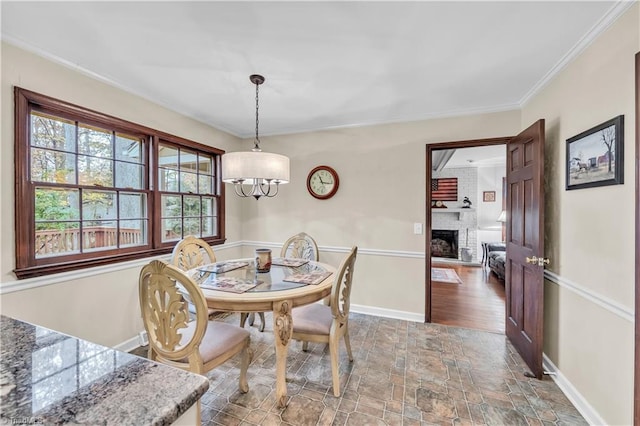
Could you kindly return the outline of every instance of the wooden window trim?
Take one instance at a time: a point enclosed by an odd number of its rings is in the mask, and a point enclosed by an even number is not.
[[[222,150],[182,138],[37,93],[14,86],[15,142],[14,158],[15,168],[15,238],[16,266],[14,272],[18,279],[28,278],[111,264],[164,254],[171,252],[176,242],[160,243],[160,211],[156,208],[157,160],[156,146],[161,139],[189,148],[212,155],[214,159],[216,192],[218,199],[218,214],[219,236],[202,238],[212,245],[224,244],[225,240],[225,189],[220,180]],[[147,245],[100,251],[90,258],[85,255],[67,255],[60,257],[35,258],[33,237],[35,233],[34,214],[34,202],[23,201],[32,198],[34,183],[31,182],[29,173],[30,165],[30,110],[35,107],[38,111],[46,111],[67,118],[129,134],[146,136],[146,147],[145,151],[147,188],[142,192],[148,193],[147,202],[149,224]]]

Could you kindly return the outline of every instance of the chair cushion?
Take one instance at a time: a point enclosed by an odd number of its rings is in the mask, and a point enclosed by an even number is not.
[[[297,307],[292,310],[293,328],[293,333],[300,333],[320,335],[329,335],[331,326],[333,319],[331,308],[322,304],[315,303],[304,306]]]
[[[199,348],[204,363],[218,357],[230,348],[248,338],[250,335],[249,331],[234,325],[216,321],[208,321],[207,328]],[[180,331],[182,335],[181,344],[187,344],[195,330],[196,320],[189,323],[187,328]]]

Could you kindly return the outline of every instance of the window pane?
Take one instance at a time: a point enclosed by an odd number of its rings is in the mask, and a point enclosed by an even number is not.
[[[31,138],[30,145],[35,146],[65,151],[74,153],[76,144],[76,131],[75,122],[54,117],[44,114],[36,112],[32,112],[31,117]]]
[[[198,162],[197,153],[183,148],[180,151],[180,171],[191,171],[196,172],[198,169]]]
[[[130,219],[146,218],[146,195],[142,194],[120,193],[119,204],[120,219]]]
[[[214,215],[213,208],[215,200],[213,198],[209,197],[202,197],[202,205],[201,210],[203,216]]]
[[[198,193],[203,194],[211,194],[213,193],[212,188],[212,177],[207,175],[198,175],[199,183]]]
[[[184,209],[183,214],[185,217],[189,216],[193,217],[194,216],[200,216],[200,197],[196,196],[185,196],[183,205]]]
[[[147,220],[124,220],[120,222],[120,247],[143,245],[147,244]]]
[[[185,193],[197,193],[197,175],[194,173],[180,172],[180,192]]]
[[[107,158],[113,158],[112,139],[112,133],[99,128],[83,125],[78,127],[78,151],[79,153],[93,156]]]
[[[86,190],[82,192],[82,218],[85,222],[85,226],[93,226],[93,221],[104,219],[113,219],[117,218],[116,205],[116,193],[114,192]]]
[[[206,216],[202,218],[202,235],[203,237],[212,236],[216,236],[216,217]]]
[[[182,201],[180,196],[162,195],[162,204],[161,217],[182,217]]]
[[[177,240],[182,238],[182,223],[181,219],[162,219],[162,242],[168,241]]]
[[[178,192],[178,171],[174,170],[160,168],[158,173],[159,179],[159,187],[161,191],[174,192]]]
[[[199,154],[198,157],[198,172],[201,174],[212,175],[213,168],[212,163],[212,157],[203,154]]]
[[[35,218],[36,222],[43,221],[50,221],[75,220],[79,219],[79,190],[72,190],[45,188],[36,188],[35,193]]]
[[[78,253],[80,248],[79,244],[79,222],[50,222],[42,223],[36,222],[35,247],[35,254],[36,258],[45,257],[55,255],[60,255]]]
[[[200,236],[200,218],[185,218],[183,221],[183,236],[189,235]]]
[[[78,156],[78,169],[79,183],[83,185],[96,185],[112,187],[113,185],[113,162],[108,159],[104,159],[86,156]]]
[[[143,143],[137,138],[132,137],[121,134],[116,134],[115,143],[115,159],[141,164],[143,163],[142,151]]]
[[[160,144],[158,158],[159,158],[159,162],[158,166],[178,170],[178,150],[170,146],[164,144]]]
[[[83,250],[93,250],[112,249],[117,247],[117,240],[116,236],[117,228],[117,223],[114,221],[91,221],[89,222],[84,222],[82,240],[82,246]]]
[[[76,155],[54,151],[32,148],[31,151],[31,180],[37,182],[62,183],[75,184],[75,165]]]
[[[122,188],[143,189],[144,165],[139,165],[117,161],[116,163],[116,180],[115,187]]]

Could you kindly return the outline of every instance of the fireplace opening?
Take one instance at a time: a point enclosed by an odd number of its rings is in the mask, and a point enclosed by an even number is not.
[[[432,230],[431,249],[431,256],[435,257],[449,258],[458,259],[458,230]]]

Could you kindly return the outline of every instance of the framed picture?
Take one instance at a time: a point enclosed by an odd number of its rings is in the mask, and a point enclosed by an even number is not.
[[[566,190],[577,189],[610,185],[623,184],[624,175],[623,168],[623,155],[624,151],[623,136],[624,116],[620,115],[567,140],[566,151]]]
[[[496,198],[496,192],[494,191],[483,191],[483,202],[495,202]]]

